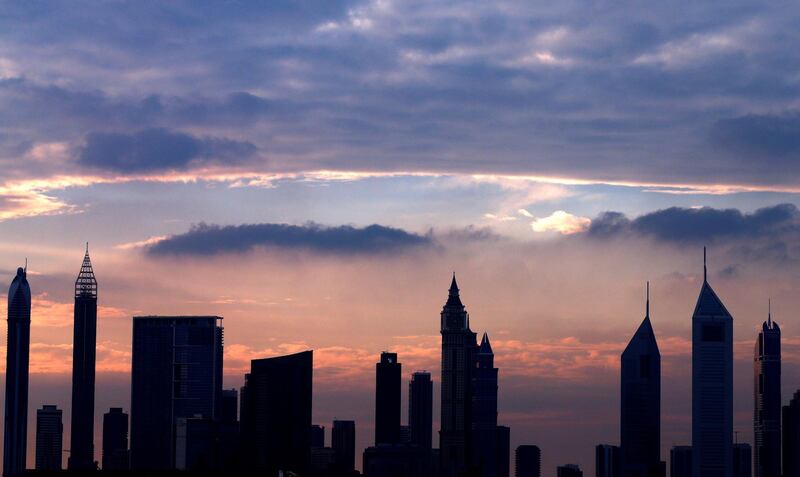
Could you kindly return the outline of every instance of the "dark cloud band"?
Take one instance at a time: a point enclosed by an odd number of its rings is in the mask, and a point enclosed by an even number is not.
[[[148,247],[147,254],[155,256],[173,255],[178,256],[207,256],[225,253],[245,253],[261,247],[283,249],[308,250],[321,253],[350,255],[361,254],[379,254],[402,251],[414,248],[433,245],[431,236],[423,236],[395,228],[375,224],[361,228],[346,225],[333,227],[328,227],[313,223],[302,225],[275,224],[271,223],[230,226],[207,225],[202,223],[194,226],[187,233],[171,236]]]

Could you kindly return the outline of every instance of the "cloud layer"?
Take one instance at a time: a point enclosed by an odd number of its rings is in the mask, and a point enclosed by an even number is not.
[[[407,232],[403,230],[375,224],[362,228],[344,225],[333,227],[326,227],[312,222],[301,226],[284,224],[249,224],[234,226],[207,225],[202,223],[192,227],[190,231],[183,234],[170,236],[146,247],[149,255],[192,255],[199,256],[226,253],[244,253],[260,247],[290,250],[305,250],[322,253],[351,255],[356,254],[377,254],[403,251],[432,244],[432,238]]]

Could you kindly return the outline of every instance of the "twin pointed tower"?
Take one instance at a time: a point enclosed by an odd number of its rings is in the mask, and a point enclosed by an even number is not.
[[[94,458],[94,412],[97,308],[97,284],[90,260],[87,243],[86,250],[78,277],[75,283],[74,314],[73,364],[70,456],[68,460],[68,468],[78,470],[96,470]]]
[[[647,287],[646,311],[644,319],[621,356],[621,402],[620,445],[622,477],[656,477],[660,475],[663,464],[660,458],[660,419],[661,357],[650,319],[649,281]]]
[[[476,333],[472,332],[469,325],[469,316],[460,298],[458,285],[454,273],[446,302],[441,313],[442,358],[440,450],[442,477],[450,477],[468,472],[483,477],[496,477],[502,464],[498,461],[497,395],[498,391],[498,369],[494,367],[494,354],[486,332],[478,346]]]
[[[733,477],[733,318],[708,282],[707,277],[706,256],[704,248],[704,279],[692,319],[692,477]]]

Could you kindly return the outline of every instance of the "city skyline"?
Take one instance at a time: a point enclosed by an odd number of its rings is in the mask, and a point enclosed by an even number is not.
[[[364,466],[363,449],[375,446],[376,364],[385,350],[402,362],[398,412],[392,376],[391,440],[426,442],[412,429],[431,425],[433,450],[442,432],[455,470],[481,440],[481,462],[492,461],[491,445],[502,454],[509,429],[511,455],[519,445],[537,446],[544,476],[570,463],[593,476],[598,444],[608,454],[637,454],[621,435],[637,434],[629,419],[646,383],[634,362],[622,367],[622,356],[642,322],[650,282],[650,323],[660,357],[660,439],[648,443],[648,468],[658,445],[660,463],[684,459],[699,424],[715,420],[724,400],[724,424],[711,433],[723,438],[699,459],[723,451],[724,473],[746,460],[744,445],[728,445],[726,434],[751,447],[754,468],[775,468],[776,453],[759,455],[776,437],[776,401],[786,407],[800,384],[800,123],[800,3],[755,1],[651,3],[446,0],[137,1],[51,0],[0,3],[0,315],[7,317],[8,286],[20,266],[30,289],[30,340],[25,317],[0,353],[29,357],[28,378],[0,363],[0,395],[28,395],[5,444],[16,450],[16,469],[35,465],[36,412],[47,404],[63,411],[63,467],[87,467],[102,460],[103,421],[112,408],[131,416],[127,440],[134,446],[137,415],[131,390],[136,358],[133,317],[164,316],[224,317],[224,338],[213,383],[230,418],[231,390],[240,391],[253,362],[313,350],[311,421],[329,432],[337,421],[349,455],[350,422],[355,423],[354,466]],[[231,436],[233,423],[209,417],[183,415],[173,431],[175,465],[197,466],[209,452],[189,436]],[[716,314],[693,317],[706,282],[733,320],[722,334],[724,351],[698,344]],[[457,334],[443,329],[441,313],[454,272],[469,326]],[[773,354],[758,356],[753,347],[765,323],[780,323],[780,388],[776,393]],[[486,333],[494,364],[478,368],[469,355]],[[80,296],[82,256],[99,286],[96,297]],[[323,467],[337,457],[327,440],[311,457]],[[727,366],[723,375],[692,377],[703,364]],[[409,380],[421,371],[420,389],[413,407]],[[372,453],[380,459],[403,453],[402,446]],[[430,397],[433,406],[411,419],[409,413]],[[692,391],[723,376],[725,387]],[[443,353],[442,338],[462,341]],[[703,273],[702,247],[707,247],[708,274]],[[520,458],[536,462],[532,446]],[[114,443],[127,439],[118,424]],[[221,448],[216,464],[231,457]]]

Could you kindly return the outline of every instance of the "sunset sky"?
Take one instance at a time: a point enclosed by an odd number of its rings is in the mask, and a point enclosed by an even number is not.
[[[28,440],[34,441],[36,408],[53,403],[65,410],[65,446],[68,450],[73,287],[87,240],[99,285],[96,451],[99,460],[101,415],[111,406],[129,407],[131,316],[142,314],[217,314],[224,317],[226,387],[240,387],[250,359],[314,348],[314,422],[330,428],[332,419],[356,419],[358,447],[373,443],[374,366],[382,349],[397,352],[403,365],[405,412],[407,381],[414,370],[428,369],[434,376],[434,431],[438,431],[439,316],[454,270],[475,332],[489,332],[500,372],[499,423],[511,426],[512,446],[537,443],[543,451],[543,475],[554,475],[556,464],[577,463],[592,476],[596,443],[619,443],[619,355],[644,316],[645,281],[651,282],[653,324],[663,358],[662,457],[667,460],[669,446],[691,443],[691,316],[702,280],[702,246],[709,246],[709,280],[735,318],[735,427],[742,441],[752,442],[752,355],[757,329],[766,318],[768,300],[783,331],[783,402],[800,386],[800,153],[800,5],[790,2],[601,2],[321,0],[126,2],[0,2],[0,275],[9,283],[26,258],[33,295]]]

